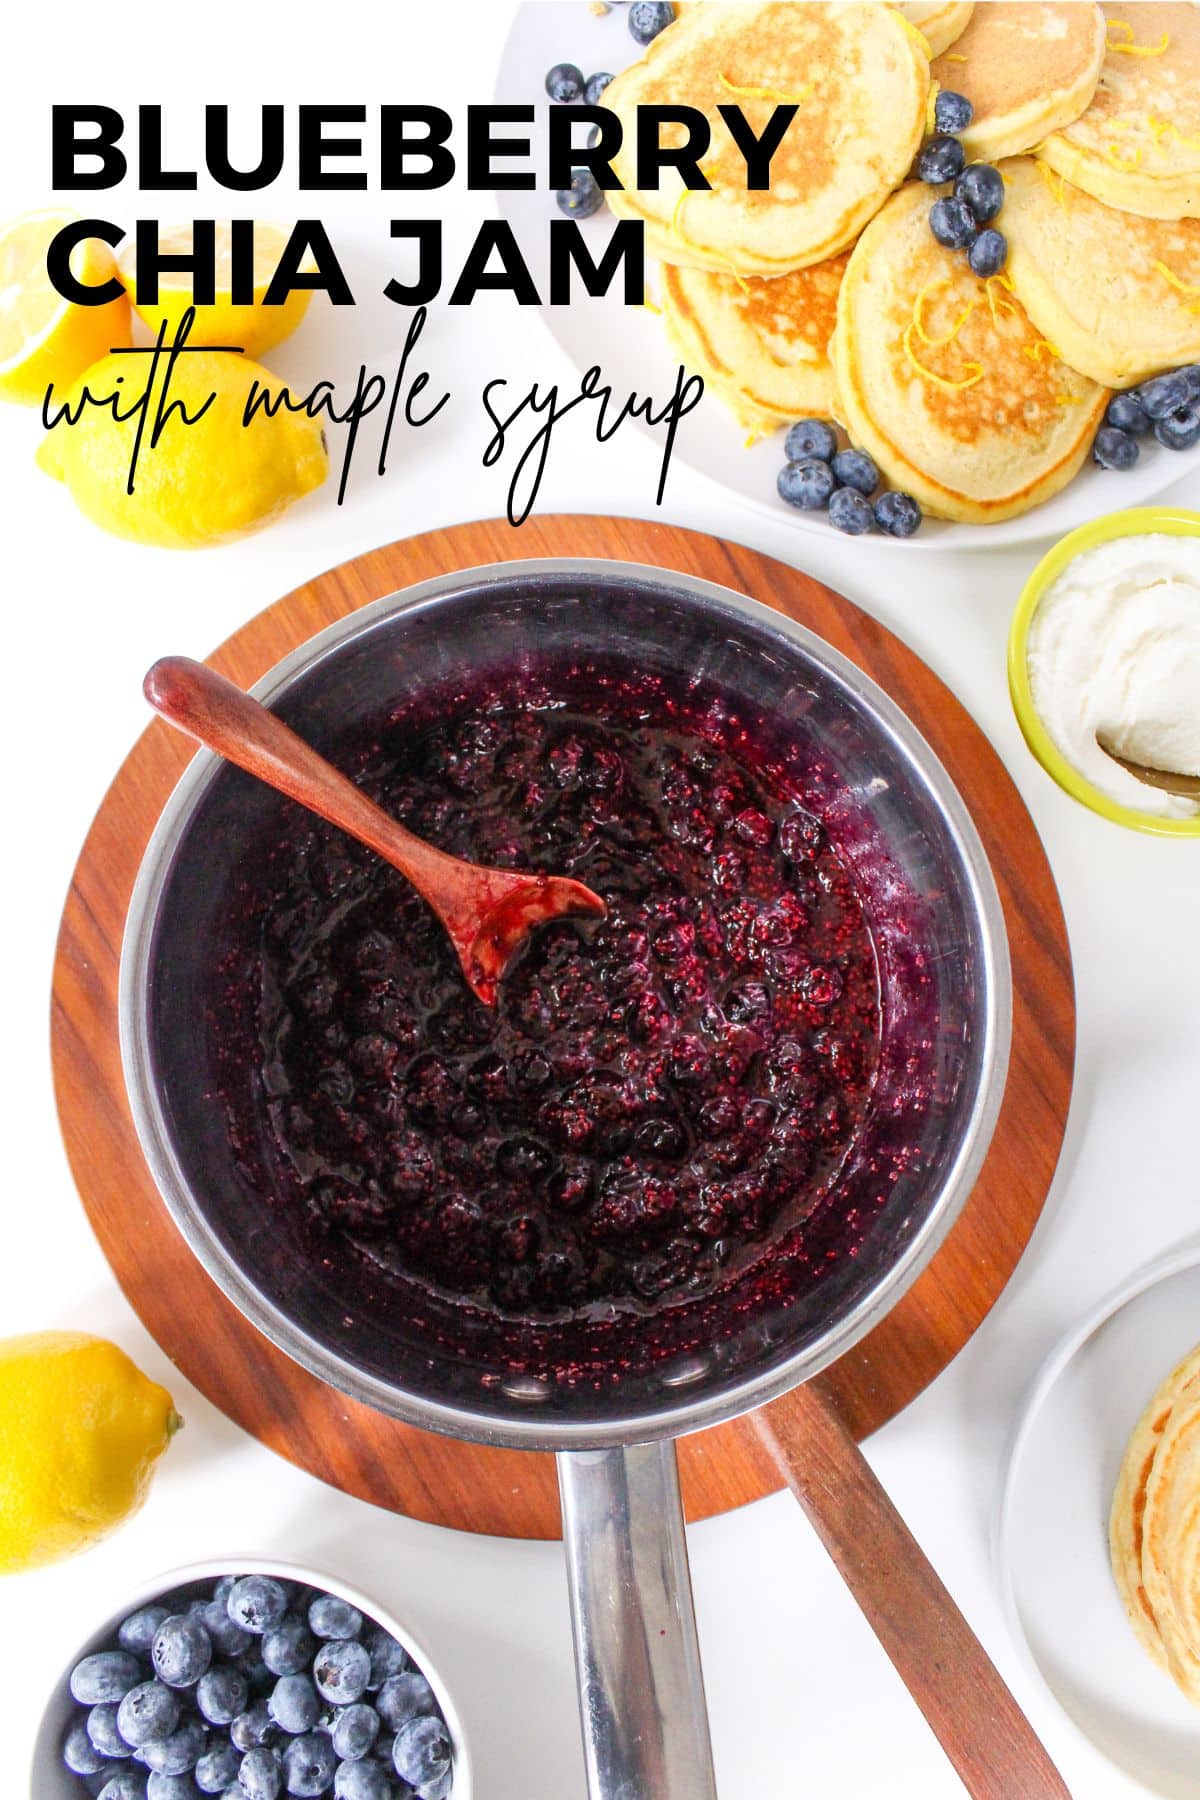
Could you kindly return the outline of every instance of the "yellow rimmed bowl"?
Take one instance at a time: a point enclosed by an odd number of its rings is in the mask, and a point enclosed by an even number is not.
[[[1098,815],[1130,829],[1167,837],[1200,838],[1200,816],[1171,819],[1144,813],[1115,801],[1083,776],[1056,747],[1034,704],[1028,672],[1028,638],[1030,627],[1044,594],[1076,557],[1102,543],[1129,536],[1153,534],[1200,537],[1200,513],[1170,506],[1154,506],[1120,511],[1097,518],[1066,535],[1039,561],[1023,587],[1011,624],[1008,651],[1008,679],[1013,708],[1027,744],[1044,769],[1065,792]]]

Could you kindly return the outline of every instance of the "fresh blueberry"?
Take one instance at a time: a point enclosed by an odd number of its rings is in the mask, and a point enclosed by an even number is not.
[[[1131,392],[1120,392],[1114,395],[1106,408],[1105,421],[1108,425],[1136,435],[1149,431],[1152,422],[1135,390]]]
[[[94,1748],[107,1759],[124,1759],[131,1754],[131,1745],[119,1729],[119,1706],[113,1702],[102,1702],[91,1708],[85,1722],[88,1737]]]
[[[334,1800],[391,1800],[395,1792],[395,1785],[388,1771],[377,1763],[359,1762],[343,1762],[337,1770],[333,1787]]]
[[[266,1664],[262,1655],[263,1638],[251,1638],[251,1648],[235,1659],[236,1666],[246,1679],[252,1698],[264,1697],[274,1685],[277,1676]]]
[[[333,1595],[320,1594],[313,1599],[308,1610],[308,1625],[317,1638],[343,1640],[356,1638],[362,1630],[363,1622],[361,1613],[347,1602]]]
[[[376,1697],[376,1708],[384,1722],[393,1732],[415,1717],[436,1712],[437,1702],[429,1683],[423,1675],[415,1670],[387,1680]]]
[[[822,419],[802,419],[790,427],[785,440],[785,456],[790,461],[801,461],[811,459],[830,462],[838,450],[836,434],[831,425]]]
[[[370,1655],[361,1643],[348,1640],[326,1642],[318,1652],[313,1665],[313,1677],[318,1691],[329,1702],[339,1705],[351,1704],[362,1697],[370,1677]]]
[[[265,1635],[261,1641],[262,1660],[268,1669],[277,1675],[290,1675],[300,1673],[310,1665],[317,1646],[317,1641],[302,1617],[293,1614],[288,1616],[277,1628]]]
[[[1134,390],[1149,418],[1155,422],[1188,405],[1190,393],[1189,376],[1183,371],[1175,371],[1148,380]]]
[[[268,1709],[274,1722],[290,1735],[297,1735],[311,1730],[316,1723],[321,1711],[321,1702],[311,1677],[306,1674],[280,1676],[267,1700]]]
[[[1189,449],[1200,440],[1200,409],[1191,404],[1155,421],[1154,434],[1159,443],[1168,449],[1180,451]]]
[[[967,97],[953,90],[940,90],[935,99],[934,122],[938,132],[954,135],[961,134],[970,124],[974,116],[973,105]]]
[[[230,1727],[230,1737],[234,1745],[243,1752],[268,1745],[278,1732],[265,1700],[258,1700],[248,1710],[233,1721]]]
[[[332,1743],[339,1759],[356,1761],[367,1755],[375,1743],[381,1728],[380,1718],[374,1707],[363,1703],[355,1703],[340,1710],[334,1718],[331,1736]]]
[[[212,1661],[212,1642],[205,1628],[195,1616],[176,1615],[166,1619],[155,1634],[151,1653],[153,1665],[158,1678],[170,1687],[183,1689],[195,1686]]]
[[[169,1615],[169,1609],[156,1605],[147,1605],[128,1617],[121,1625],[118,1632],[118,1640],[123,1650],[143,1657],[149,1655],[155,1633]]]
[[[294,1739],[284,1751],[284,1774],[287,1794],[305,1800],[327,1793],[332,1786],[339,1760],[329,1738],[316,1732]]]
[[[122,1739],[129,1745],[137,1748],[167,1739],[177,1728],[181,1710],[179,1697],[172,1689],[155,1680],[141,1683],[122,1699],[117,1715],[117,1724]]]
[[[779,495],[789,504],[805,510],[818,510],[824,507],[837,484],[835,477],[828,463],[814,458],[786,462],[776,479]]]
[[[843,487],[836,490],[829,503],[829,518],[836,529],[850,535],[862,535],[871,529],[874,516],[870,502],[859,490],[849,487]]]
[[[449,1800],[453,1784],[453,1771],[451,1767],[447,1767],[441,1776],[427,1782],[420,1791],[419,1800]]]
[[[225,1664],[209,1669],[200,1680],[196,1689],[196,1705],[203,1718],[212,1725],[226,1726],[245,1711],[249,1698],[248,1680],[241,1671]]]
[[[1093,447],[1093,459],[1100,467],[1121,472],[1131,469],[1139,458],[1139,446],[1137,440],[1126,432],[1111,426],[1104,426],[1097,433]]]
[[[410,1661],[407,1653],[397,1640],[381,1627],[375,1626],[366,1634],[365,1641],[371,1659],[371,1671],[368,1687],[369,1691],[375,1691],[390,1677],[403,1673],[410,1667]]]
[[[919,503],[909,494],[898,491],[887,491],[879,496],[874,503],[875,520],[880,529],[892,537],[903,538],[911,536],[918,530],[922,522],[922,513]]]
[[[938,135],[931,138],[921,151],[916,164],[917,174],[922,181],[934,185],[954,181],[964,168],[965,153],[958,139],[950,136]]]
[[[945,195],[934,202],[929,215],[930,225],[934,238],[946,248],[959,249],[968,247],[977,232],[977,221],[965,201]]]
[[[193,1772],[196,1787],[204,1794],[224,1795],[226,1789],[236,1782],[241,1759],[239,1751],[229,1742],[223,1742],[213,1746],[200,1757]]]
[[[984,225],[998,215],[1004,203],[1004,182],[999,170],[986,162],[968,165],[957,178],[954,191],[955,197],[966,205],[976,222]]]
[[[252,1574],[237,1581],[227,1597],[227,1612],[233,1622],[252,1635],[261,1636],[276,1627],[288,1612],[288,1597],[284,1588],[273,1578]]]
[[[236,1575],[231,1574],[222,1577],[217,1583],[213,1591],[213,1600],[221,1605],[227,1606],[229,1596],[238,1579]]]
[[[123,1770],[112,1777],[99,1791],[98,1800],[146,1800],[147,1793],[146,1776],[141,1771]]]
[[[999,230],[991,227],[981,231],[968,249],[967,258],[969,266],[978,277],[985,279],[998,275],[1002,270],[1007,259],[1008,247],[1006,238]]]
[[[437,1716],[427,1716],[411,1720],[398,1731],[392,1749],[392,1761],[397,1774],[420,1791],[441,1778],[451,1764],[451,1742],[444,1722]]]
[[[560,211],[573,218],[586,218],[596,213],[603,204],[603,193],[595,177],[590,170],[583,168],[573,169],[570,187],[556,191],[556,201]]]
[[[225,1602],[214,1600],[194,1603],[189,1609],[189,1615],[198,1620],[208,1633],[214,1648],[226,1657],[236,1657],[246,1650],[254,1640],[248,1632],[230,1618]]]
[[[597,72],[587,78],[584,86],[583,95],[585,102],[589,105],[599,105],[606,89],[613,79],[612,73],[606,72]]]
[[[676,18],[674,4],[655,3],[655,0],[637,0],[629,9],[628,22],[629,30],[635,41],[642,45],[648,44]]]
[[[873,460],[867,453],[856,449],[848,449],[840,452],[833,459],[832,469],[838,483],[843,486],[855,489],[863,495],[870,496],[879,486],[879,472]]]
[[[246,1800],[275,1800],[280,1793],[283,1782],[282,1760],[274,1748],[260,1747],[246,1751],[239,1766],[238,1779]]]
[[[140,1752],[140,1758],[148,1769],[165,1774],[177,1775],[191,1772],[206,1747],[208,1735],[206,1727],[200,1719],[185,1718],[176,1731],[166,1739],[146,1744]]]
[[[81,1776],[93,1775],[103,1770],[110,1759],[94,1745],[83,1722],[78,1720],[68,1731],[62,1747],[62,1761],[71,1772]]]
[[[143,1667],[136,1656],[124,1650],[99,1652],[83,1659],[72,1671],[69,1684],[72,1697],[82,1705],[89,1706],[99,1703],[118,1702],[143,1679]]]
[[[198,1790],[190,1772],[168,1773],[160,1771],[152,1771],[149,1776],[146,1792],[148,1800],[196,1800]]]
[[[1187,380],[1189,387],[1189,398],[1194,401],[1200,399],[1200,364],[1192,364],[1184,367],[1175,372],[1181,375]]]
[[[582,72],[575,64],[564,62],[552,66],[545,77],[545,89],[551,99],[559,103],[571,103],[579,101],[583,97],[585,84]]]

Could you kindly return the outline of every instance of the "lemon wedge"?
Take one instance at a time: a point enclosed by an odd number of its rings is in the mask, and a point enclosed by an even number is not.
[[[235,304],[232,298],[232,238],[228,224],[217,224],[215,248],[215,302],[197,307],[188,342],[194,346],[240,347],[247,355],[256,358],[288,337],[299,326],[313,296],[310,290],[291,293],[280,305],[265,306],[265,294],[291,234],[288,228],[268,223],[254,222],[253,301],[249,304]],[[155,338],[165,321],[165,342],[172,343],[181,316],[194,303],[192,274],[164,271],[159,275],[157,300],[154,304],[138,301],[133,238],[122,247],[117,263],[118,273],[138,314]],[[193,253],[192,225],[187,224],[161,229],[157,240],[161,255],[184,256]],[[317,265],[308,257],[302,267],[310,272]]]
[[[0,229],[0,399],[40,405],[50,384],[66,388],[108,351],[128,346],[132,340],[129,302],[125,296],[101,306],[85,307],[66,301],[53,287],[46,272],[46,251],[57,232],[72,221],[74,215],[48,211],[27,215]],[[100,285],[116,271],[112,251],[99,240],[87,240],[76,248],[71,259],[72,272],[87,285]]]

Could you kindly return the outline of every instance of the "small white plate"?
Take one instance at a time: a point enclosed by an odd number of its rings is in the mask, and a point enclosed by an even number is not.
[[[1037,1378],[1018,1426],[1002,1491],[997,1530],[999,1574],[1011,1625],[1044,1684],[1076,1725],[1118,1766],[1165,1800],[1195,1800],[1200,1793],[1200,1715],[1150,1659],[1136,1638],[1115,1589],[1108,1554],[1108,1511],[1128,1438],[1160,1382],[1200,1341],[1200,1243],[1192,1243],[1151,1265],[1081,1322],[1051,1356]]]
[[[543,83],[548,68],[564,60],[578,65],[586,77],[600,70],[618,74],[641,53],[628,30],[628,5],[618,4],[603,16],[594,16],[585,0],[529,0],[517,7],[497,77],[497,102],[537,106],[535,125],[505,127],[505,136],[530,135],[533,160],[512,165],[537,170],[536,188],[498,194],[499,211],[512,227],[541,295],[547,293],[548,221],[561,216],[546,184],[546,119],[550,106]],[[1170,452],[1151,439],[1144,440],[1138,466],[1124,474],[1101,470],[1089,462],[1063,493],[1016,519],[985,527],[927,520],[913,539],[898,540],[876,532],[853,540],[856,545],[885,545],[904,549],[989,548],[1056,538],[1105,511],[1143,505],[1191,471],[1200,471],[1200,445],[1187,452]],[[632,390],[654,396],[657,410],[672,393],[677,366],[667,347],[661,321],[648,310],[625,306],[615,291],[601,299],[577,298],[572,305],[540,308],[548,328],[580,373],[597,363],[614,390],[616,406]],[[787,506],[776,494],[776,479],[783,462],[783,434],[778,432],[746,448],[743,433],[721,401],[708,393],[680,427],[673,456],[758,509],[804,529],[840,538],[823,513],[809,513]],[[585,224],[593,257],[598,260],[612,221],[605,208]],[[638,429],[649,432],[661,448],[665,428],[652,429],[638,419]]]

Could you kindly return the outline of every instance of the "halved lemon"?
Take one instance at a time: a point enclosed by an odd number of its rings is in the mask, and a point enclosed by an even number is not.
[[[59,391],[72,385],[85,370],[111,350],[128,347],[132,343],[130,308],[126,295],[100,306],[86,307],[67,301],[53,288],[46,271],[46,251],[57,232],[72,221],[74,215],[47,211],[25,216],[0,229],[0,398],[40,405],[51,382]],[[98,240],[85,240],[71,255],[72,272],[87,285],[98,286],[115,272],[115,260],[109,247]]]
[[[232,297],[232,243],[229,225],[217,225],[215,250],[216,302],[197,307],[188,342],[198,346],[240,347],[248,356],[257,357],[289,336],[297,328],[311,301],[311,291],[294,292],[279,305],[264,305],[266,291],[290,236],[289,228],[269,223],[254,222],[253,304],[234,304]],[[158,298],[154,304],[140,302],[137,295],[134,239],[120,250],[117,269],[138,314],[156,338],[165,320],[167,343],[171,342],[183,313],[194,304],[192,274],[161,272],[158,282]],[[190,255],[194,244],[191,224],[160,229],[157,242],[162,255]],[[310,258],[302,266],[308,270],[316,266]]]

